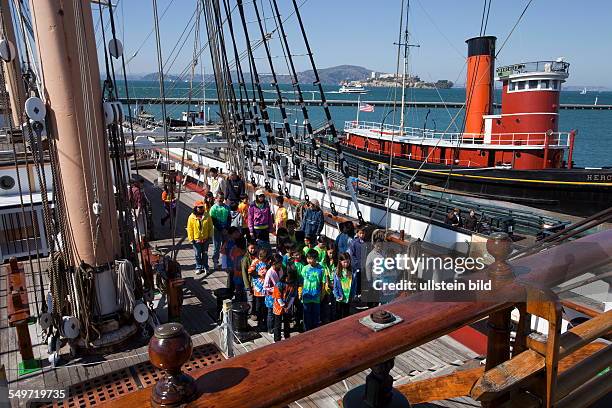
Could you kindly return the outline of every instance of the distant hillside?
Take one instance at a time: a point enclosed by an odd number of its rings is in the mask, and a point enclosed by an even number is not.
[[[320,69],[318,71],[321,82],[328,85],[336,85],[342,81],[347,81],[364,80],[370,75],[371,70],[363,67],[350,65],[341,65],[333,67]],[[298,78],[301,83],[310,84],[314,82],[314,74],[312,70],[308,70],[298,73]],[[159,76],[157,72],[144,75],[139,75],[137,80],[148,81],[158,81]],[[281,74],[277,76],[279,83],[287,84],[291,82],[291,75]],[[165,81],[175,81],[181,79],[178,75],[172,74],[164,74]],[[270,83],[272,79],[271,75],[260,75],[260,81],[263,83]],[[214,81],[214,76],[209,74],[205,76],[206,82]],[[196,75],[193,80],[200,81],[201,75]],[[246,72],[244,74],[245,78],[250,78],[250,74]],[[236,75],[233,71],[232,76],[235,81]],[[188,76],[182,79],[189,79]]]
[[[158,81],[159,79],[159,75],[156,71],[156,73],[152,73],[144,75],[139,78],[139,80],[146,81]],[[181,78],[177,75],[164,73],[164,82],[167,81],[175,81]]]
[[[320,69],[318,71],[321,82],[325,84],[331,84],[336,85],[342,81],[348,81],[363,80],[369,77],[372,71],[372,70],[360,66],[348,65],[342,65],[328,68]],[[312,70],[308,70],[298,74],[298,78],[305,83],[312,83],[314,80],[314,74]]]

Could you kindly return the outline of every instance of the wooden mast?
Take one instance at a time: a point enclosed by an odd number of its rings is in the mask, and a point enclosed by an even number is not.
[[[107,266],[114,261],[119,253],[119,237],[109,158],[108,145],[105,136],[99,70],[90,0],[75,0],[60,2],[53,0],[31,0],[30,4],[39,57],[44,68],[42,77],[43,95],[47,105],[49,124],[56,139],[58,161],[64,192],[66,210],[78,258],[93,267]],[[97,216],[94,212],[94,202],[100,203],[102,210]]]

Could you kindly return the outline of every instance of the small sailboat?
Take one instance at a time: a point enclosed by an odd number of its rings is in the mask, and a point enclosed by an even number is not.
[[[587,88],[583,88],[583,90],[579,93],[582,95],[588,94],[587,93]]]

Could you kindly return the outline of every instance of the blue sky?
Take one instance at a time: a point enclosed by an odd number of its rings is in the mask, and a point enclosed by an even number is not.
[[[553,59],[562,56],[571,63],[569,85],[600,86],[612,87],[612,45],[612,1],[594,0],[579,3],[571,0],[534,0],[521,22],[499,55],[497,65],[537,60]],[[377,71],[394,72],[397,48],[392,44],[397,40],[401,0],[309,0],[300,8],[318,68],[344,64],[359,65]],[[465,39],[478,35],[483,4],[483,0],[412,0],[409,24],[412,41],[421,47],[411,49],[410,71],[419,75],[425,80],[447,79],[460,83],[464,83]],[[117,15],[119,36],[124,38],[127,58],[133,54],[153,28],[152,2],[148,0],[119,0]],[[162,45],[165,59],[176,48],[176,42],[196,7],[197,0],[158,0],[159,14],[171,4],[161,23]],[[486,34],[498,36],[498,48],[510,31],[528,0],[493,0]],[[158,71],[153,34],[129,64],[131,73],[146,73]],[[305,49],[294,16],[285,22],[293,54],[303,54]],[[169,71],[173,73],[182,71],[187,65],[193,50],[192,34]],[[292,11],[291,0],[277,0],[284,16]],[[309,69],[307,57],[299,56],[294,59],[298,70]],[[248,24],[252,40],[260,37],[256,24]],[[281,55],[278,39],[272,39],[273,55]],[[287,69],[282,59],[277,59],[277,71],[286,73]],[[246,0],[245,6],[249,15],[247,19],[252,20],[252,1]],[[206,68],[210,73],[210,55],[207,50],[203,55]],[[259,0],[265,12],[269,16],[269,0]],[[264,57],[263,48],[256,51],[256,56]],[[237,10],[232,17],[239,23]],[[262,72],[268,72],[262,59]],[[95,7],[94,19],[100,18]],[[274,24],[268,19],[268,29]]]

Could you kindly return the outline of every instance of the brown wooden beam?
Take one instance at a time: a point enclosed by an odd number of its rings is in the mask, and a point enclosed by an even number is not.
[[[484,366],[470,369],[457,371],[451,374],[423,380],[400,385],[395,388],[405,395],[411,403],[422,403],[466,396],[470,396],[471,391],[484,373]],[[581,370],[581,367],[592,365],[587,361],[598,360],[598,367],[611,363],[607,356],[602,355],[601,351],[611,347],[601,342],[594,342],[578,350],[565,358],[560,360],[558,369],[560,374],[558,393],[564,395],[561,389],[570,389],[577,388],[568,383],[571,382],[577,384],[573,373]],[[508,406],[519,406],[523,408],[532,406],[533,398],[523,397],[523,392],[513,397]],[[536,365],[542,367],[541,362],[535,357]],[[533,382],[536,378],[532,376],[526,383]],[[492,380],[491,375],[487,380]],[[533,354],[530,358],[534,358]]]
[[[16,258],[11,258],[6,266],[7,274],[7,310],[9,326],[16,328],[19,350],[23,361],[29,361],[34,359],[32,345],[28,325],[28,320],[30,317],[30,312],[27,292],[25,272],[18,262]]]
[[[555,396],[555,400],[560,400],[579,387],[598,373],[607,368],[612,364],[612,345],[600,349],[589,357],[580,361],[576,364],[570,367],[564,372],[560,374],[557,384],[557,392]]]
[[[599,316],[602,312],[593,309],[585,305],[577,303],[567,299],[560,301],[563,306],[576,311],[592,318]]]
[[[610,384],[612,384],[612,370],[608,370],[607,372],[596,377],[581,386],[556,404],[554,408],[577,408],[588,407],[603,397],[610,392]]]
[[[481,377],[484,372],[484,367],[477,367],[475,368],[458,371],[451,374],[409,383],[396,386],[396,389],[407,397],[411,404],[415,404],[448,399],[469,395],[474,383]]]
[[[561,336],[560,343],[560,357],[566,356],[583,346],[591,342],[599,337],[606,336],[612,334],[612,309],[569,330]]]

